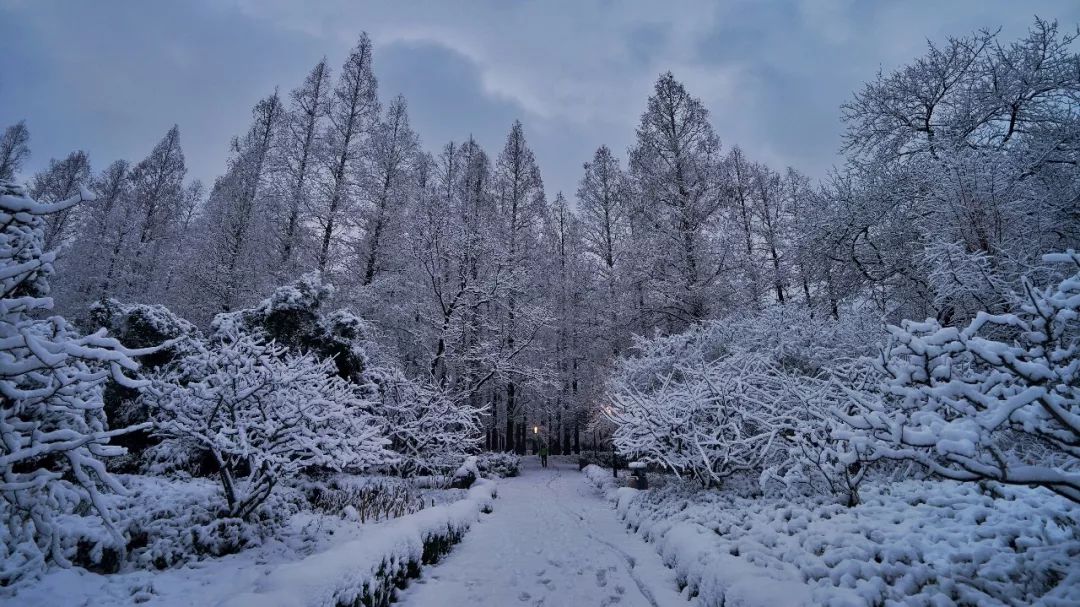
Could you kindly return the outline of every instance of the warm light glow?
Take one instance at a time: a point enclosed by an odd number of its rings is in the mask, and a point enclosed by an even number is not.
[[[534,434],[538,434],[539,430],[539,428],[538,426],[534,426]]]

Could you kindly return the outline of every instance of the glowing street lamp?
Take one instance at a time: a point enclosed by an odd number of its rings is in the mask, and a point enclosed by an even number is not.
[[[534,435],[538,434],[539,432],[539,428],[538,426],[534,426],[533,431],[534,429]]]

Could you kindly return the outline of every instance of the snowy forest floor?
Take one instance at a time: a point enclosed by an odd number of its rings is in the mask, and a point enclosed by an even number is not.
[[[677,593],[673,571],[665,567],[654,548],[626,530],[613,511],[612,506],[578,471],[575,460],[552,456],[547,469],[541,468],[536,457],[523,458],[522,476],[500,480],[494,513],[484,518],[442,562],[426,570],[401,596],[400,603],[407,607],[434,607],[459,605],[505,607],[516,605],[540,606],[583,605],[633,607],[688,605]]]

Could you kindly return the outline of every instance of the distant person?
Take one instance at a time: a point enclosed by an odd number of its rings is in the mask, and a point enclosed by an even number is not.
[[[540,458],[542,467],[546,468],[548,465],[548,459],[549,451],[547,445],[543,445],[540,447],[539,454]]]

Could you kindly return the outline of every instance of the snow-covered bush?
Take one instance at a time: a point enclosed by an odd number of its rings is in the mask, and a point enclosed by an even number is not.
[[[211,325],[212,338],[226,334],[249,335],[265,341],[271,341],[295,354],[309,354],[317,358],[332,361],[338,376],[352,384],[361,395],[372,402],[372,410],[382,425],[384,434],[390,440],[390,448],[400,455],[393,465],[394,472],[406,476],[421,473],[448,473],[454,469],[465,455],[475,450],[480,437],[479,416],[482,412],[436,387],[407,378],[390,358],[384,355],[371,337],[372,329],[366,321],[346,310],[326,311],[326,301],[334,294],[334,287],[323,282],[319,274],[308,274],[290,285],[277,288],[270,296],[252,308],[217,315]]]
[[[335,375],[332,362],[316,360],[311,354],[294,355],[275,343],[265,343],[256,337],[227,330],[216,341],[176,362],[154,380],[155,394],[147,398],[157,425],[154,432],[173,445],[209,454],[216,464],[230,515],[246,520],[267,497],[278,483],[310,467],[358,471],[392,461],[378,423],[370,413],[371,403],[363,399],[352,385]]]
[[[852,394],[859,409],[847,418],[854,430],[845,434],[852,443],[866,450],[871,458],[915,461],[941,477],[964,481],[989,480],[1003,483],[1045,487],[1075,502],[1080,502],[1080,254],[1072,252],[1045,256],[1045,261],[1069,264],[1071,274],[1051,287],[1039,288],[1026,281],[1023,296],[1012,313],[996,314],[981,312],[965,327],[944,327],[932,320],[889,327],[889,338],[876,365],[882,379],[880,399]]]
[[[390,448],[401,456],[393,466],[395,473],[405,476],[417,474],[447,474],[462,462],[463,458],[477,449],[481,438],[479,411],[461,399],[456,399],[437,387],[422,384],[407,378],[397,368],[381,366],[367,370],[363,375],[375,388],[374,396],[378,401],[376,411],[384,426],[384,433],[390,441]]]
[[[854,358],[871,353],[874,342],[867,339],[867,335],[876,335],[884,326],[870,307],[844,308],[841,321],[797,305],[778,305],[769,307],[758,313],[699,323],[680,334],[650,338],[636,337],[632,353],[618,360],[613,375],[618,384],[648,391],[657,387],[669,376],[679,379],[679,367],[695,367],[745,352],[752,352],[766,356],[776,364],[794,373],[811,376]]]
[[[452,477],[451,485],[455,488],[468,489],[478,479],[481,477],[477,464],[477,456],[468,456],[464,461],[455,471]]]
[[[191,349],[191,341],[182,338],[201,338],[201,333],[193,324],[177,315],[164,306],[155,304],[126,303],[110,298],[97,302],[91,306],[89,313],[89,325],[104,327],[130,348],[156,348],[152,353],[139,357],[142,370],[158,368]]]
[[[137,358],[142,374],[151,373],[196,348],[202,335],[195,326],[161,305],[137,304],[124,303],[110,298],[94,303],[89,310],[88,325],[104,327],[129,348],[156,348],[149,353]],[[105,384],[104,401],[105,412],[114,425],[134,425],[149,421],[149,410],[139,399],[140,391],[128,388],[113,380]],[[147,429],[117,437],[115,443],[127,449],[127,454],[109,461],[110,470],[121,472],[141,472],[160,469],[154,466],[156,457],[147,457],[146,449],[153,449],[157,442]]]
[[[825,605],[829,606],[880,605],[1073,605],[1080,597],[1080,572],[1074,564],[1080,556],[1080,511],[1064,498],[1023,487],[1001,487],[995,496],[981,490],[976,484],[936,480],[911,480],[867,483],[860,504],[850,508],[819,495],[795,502],[785,497],[746,497],[731,491],[704,491],[692,484],[677,481],[648,491],[614,487],[608,471],[587,468],[587,477],[613,500],[625,524],[653,544],[681,583],[687,585],[701,605]]]
[[[308,500],[317,511],[335,515],[362,523],[400,517],[418,511],[424,507],[424,500],[409,481],[390,477],[356,477],[336,475],[326,481],[308,484],[304,489]]]
[[[376,347],[369,338],[371,330],[366,321],[344,310],[324,313],[325,301],[335,293],[333,286],[323,282],[318,274],[312,273],[304,276],[292,284],[276,288],[265,300],[252,308],[219,314],[211,322],[211,335],[240,333],[253,335],[267,341],[272,341],[293,351],[310,353],[321,359],[331,359],[342,378],[359,385],[368,383],[363,374],[371,364],[370,359]]]
[[[831,369],[810,375],[793,373],[789,370],[779,371],[784,376],[785,390],[781,396],[782,406],[788,413],[778,442],[766,468],[760,474],[758,486],[767,492],[778,484],[788,496],[800,495],[830,494],[839,498],[850,507],[859,503],[859,486],[865,479],[869,468],[860,446],[843,439],[838,429],[845,427],[844,415],[850,408],[849,399],[852,392],[866,392],[871,373],[864,361],[856,359],[834,364]]]
[[[519,476],[520,472],[521,457],[513,453],[501,452],[487,452],[480,454],[477,458],[477,465],[478,469],[484,477],[506,478]]]
[[[781,400],[786,387],[778,369],[763,356],[747,355],[720,359],[702,367],[676,367],[677,378],[669,374],[657,390],[646,393],[635,389],[613,391],[611,407],[604,412],[617,424],[613,440],[619,452],[645,461],[659,464],[678,474],[688,474],[708,486],[718,485],[732,474],[757,470],[762,466],[782,428],[788,425]]]
[[[111,573],[126,569],[165,569],[198,559],[227,555],[261,544],[272,530],[276,531],[305,501],[300,491],[277,491],[247,520],[227,516],[220,484],[208,479],[194,478],[186,479],[136,475],[117,475],[116,479],[128,489],[126,496],[112,496],[111,502],[120,534],[111,534],[105,526],[92,518],[71,514],[66,522],[70,532],[65,541],[75,564],[92,571]]]
[[[622,360],[608,391],[612,404],[603,411],[615,424],[614,440],[620,451],[691,475],[709,485],[736,474],[760,475],[762,487],[780,482],[788,491],[833,493],[850,504],[858,501],[857,488],[865,473],[855,448],[833,436],[847,405],[846,390],[855,385],[861,370],[852,361],[868,350],[865,334],[881,324],[860,309],[846,310],[843,323],[796,306],[777,306],[747,317],[700,324],[684,334],[636,342],[637,354]]]
[[[63,317],[47,315],[53,304],[48,294],[55,253],[43,251],[43,228],[46,215],[66,210],[91,195],[83,191],[82,195],[56,204],[40,204],[28,197],[23,187],[0,181],[0,387],[3,398],[0,419],[0,513],[0,585],[6,585],[39,571],[47,561],[67,565],[60,517],[76,511],[93,510],[99,514],[114,534],[109,508],[101,489],[123,492],[123,487],[108,474],[101,458],[122,454],[123,449],[109,444],[111,438],[138,428],[109,429],[102,401],[103,384],[110,378],[133,389],[142,385],[124,375],[138,369],[131,356],[146,353],[127,350],[102,330],[82,336]]]

